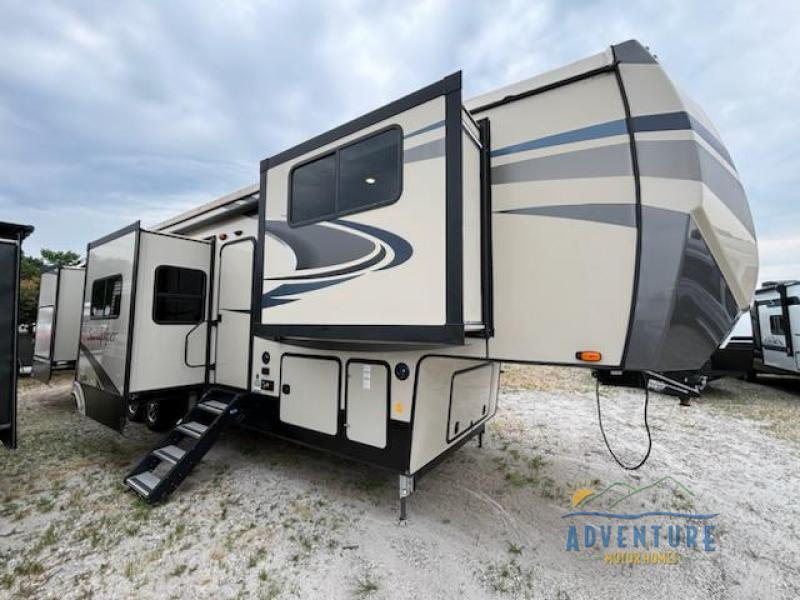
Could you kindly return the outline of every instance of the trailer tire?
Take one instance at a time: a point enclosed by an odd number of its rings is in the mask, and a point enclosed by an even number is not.
[[[170,411],[166,410],[167,407],[158,399],[148,399],[144,405],[144,420],[148,428],[153,431],[163,431],[170,427],[173,423],[171,416]]]
[[[144,421],[144,407],[142,403],[137,400],[133,399],[129,399],[127,403],[126,410],[126,415],[129,421],[134,422],[140,422]]]

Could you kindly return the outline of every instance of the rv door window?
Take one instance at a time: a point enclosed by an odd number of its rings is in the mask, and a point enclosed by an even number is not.
[[[98,279],[93,282],[90,310],[90,317],[94,319],[110,319],[117,318],[120,312],[122,289],[122,275],[115,275],[108,277]]]
[[[294,226],[304,225],[393,203],[400,197],[402,185],[402,131],[397,125],[343,146],[326,155],[295,167],[290,174],[289,223]]]
[[[782,336],[785,335],[784,319],[782,315],[771,315],[770,318],[770,328],[772,335],[778,335]]]
[[[196,324],[203,320],[205,301],[206,275],[203,271],[172,266],[160,266],[156,269],[155,276],[153,313],[153,320],[159,324]]]

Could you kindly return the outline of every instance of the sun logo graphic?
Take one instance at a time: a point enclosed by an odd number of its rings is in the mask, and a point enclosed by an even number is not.
[[[719,514],[695,510],[697,495],[685,485],[672,477],[664,477],[651,483],[637,487],[624,482],[616,482],[598,490],[588,487],[578,487],[571,497],[571,511],[561,517],[569,522],[566,531],[565,551],[581,555],[581,559],[601,561],[605,564],[673,565],[685,560],[709,559],[716,550],[713,521]]]

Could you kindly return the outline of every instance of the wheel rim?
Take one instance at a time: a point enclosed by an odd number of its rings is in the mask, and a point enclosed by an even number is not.
[[[149,422],[154,423],[158,420],[159,412],[158,402],[148,402],[146,409],[146,415]]]
[[[128,405],[128,413],[129,417],[133,417],[137,414],[139,407],[138,403],[133,402],[129,402]]]

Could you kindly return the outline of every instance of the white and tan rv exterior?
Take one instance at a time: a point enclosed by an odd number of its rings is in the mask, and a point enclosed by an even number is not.
[[[261,162],[260,183],[157,226],[154,232],[213,240],[207,385],[234,395],[243,425],[399,472],[402,499],[412,491],[415,479],[461,445],[481,433],[496,409],[501,361],[644,371],[699,369],[749,306],[757,275],[756,240],[746,198],[731,159],[708,118],[673,85],[653,56],[635,40],[576,63],[463,103],[460,72]],[[159,460],[145,458],[126,482],[150,500],[161,498],[176,486],[153,474]]]

